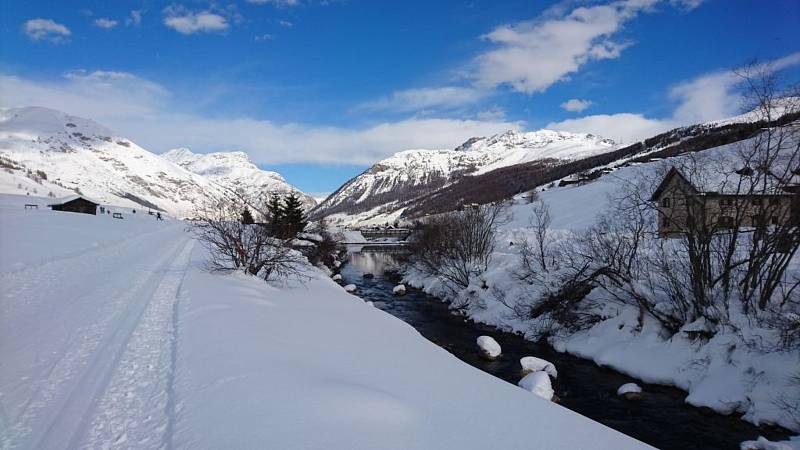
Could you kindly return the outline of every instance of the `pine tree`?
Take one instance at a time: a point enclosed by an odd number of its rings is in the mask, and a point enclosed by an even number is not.
[[[277,236],[283,233],[282,232],[284,214],[283,207],[281,203],[281,199],[277,193],[273,193],[270,197],[267,203],[266,208],[269,215],[268,222],[272,235]]]
[[[304,230],[308,222],[301,201],[294,192],[292,192],[284,198],[283,213],[283,238],[289,238],[293,237]]]
[[[253,216],[247,207],[245,207],[241,218],[241,223],[247,225],[255,224]]]

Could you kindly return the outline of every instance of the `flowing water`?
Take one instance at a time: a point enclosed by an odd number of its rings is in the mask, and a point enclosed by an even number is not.
[[[683,401],[687,393],[677,388],[646,384],[610,369],[601,367],[588,360],[557,352],[549,346],[528,341],[516,334],[503,332],[493,327],[473,322],[450,313],[447,304],[419,290],[409,288],[405,296],[393,296],[392,289],[400,280],[394,271],[399,266],[395,254],[384,252],[358,251],[349,252],[348,261],[340,271],[346,282],[358,286],[357,295],[411,325],[432,342],[444,348],[462,361],[515,385],[521,377],[519,359],[524,356],[537,356],[552,362],[558,369],[558,379],[554,381],[554,388],[561,405],[658,448],[665,449],[738,449],[740,441],[756,439],[760,434],[771,439],[783,439],[789,435],[788,431],[775,427],[757,427],[741,420],[737,417],[720,415],[708,409],[689,406]],[[481,358],[475,341],[479,335],[489,335],[495,338],[502,347],[502,356],[493,362]],[[637,382],[644,390],[643,398],[638,401],[627,401],[615,395],[618,387],[627,382]],[[363,278],[364,273],[374,274],[374,278]]]

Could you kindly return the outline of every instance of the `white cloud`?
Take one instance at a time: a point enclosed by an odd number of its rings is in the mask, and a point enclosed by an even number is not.
[[[23,30],[25,33],[31,40],[36,41],[44,40],[57,43],[63,41],[71,35],[71,31],[64,25],[49,19],[35,18],[24,23]]]
[[[168,27],[173,29],[182,34],[188,35],[198,33],[206,33],[221,32],[229,29],[229,24],[226,18],[210,11],[204,11],[192,12],[181,6],[172,5],[164,9],[164,18],[163,23]]]
[[[638,141],[675,127],[729,118],[741,112],[744,102],[739,88],[742,80],[734,71],[727,70],[707,73],[690,80],[679,83],[670,89],[668,96],[676,105],[671,115],[664,118],[648,118],[641,114],[629,113],[591,115],[580,118],[548,123],[547,127],[558,130],[593,133],[624,142]],[[800,65],[800,51],[767,63],[760,67],[772,71],[778,71],[791,66]]]
[[[589,108],[594,102],[588,100],[574,99],[570,99],[559,106],[566,111],[575,112],[581,112]]]
[[[260,42],[269,41],[274,39],[274,36],[270,34],[264,34],[260,35],[256,35],[254,38],[255,43],[256,42]]]
[[[280,26],[287,28],[292,27],[293,25],[293,23],[289,21],[283,20],[281,20],[278,22]]]
[[[473,103],[484,97],[487,93],[472,88],[454,87],[437,87],[435,88],[428,88],[412,89],[394,92],[389,96],[361,104],[358,109],[372,111],[383,111],[406,112],[438,108],[448,109]]]
[[[290,7],[299,5],[301,3],[297,0],[246,0],[248,3],[261,5],[266,4],[270,4],[277,7]]]
[[[510,129],[519,129],[521,124],[500,120],[463,120],[432,118],[412,119],[381,123],[359,128],[347,128],[295,123],[281,124],[249,117],[207,117],[185,111],[172,104],[169,91],[157,84],[123,72],[70,72],[60,80],[44,82],[0,74],[0,105],[5,106],[37,105],[54,108],[73,114],[93,119],[152,151],[159,152],[184,145],[198,151],[206,151],[239,149],[248,152],[256,162],[269,164],[299,162],[358,164],[368,165],[394,152],[411,148],[452,148],[473,136],[490,135]]]
[[[626,113],[592,115],[575,119],[569,119],[559,122],[552,122],[547,124],[546,128],[563,131],[591,133],[612,139],[618,142],[635,142],[645,138],[650,137],[677,126],[676,124],[669,120],[649,119],[640,114]]]
[[[131,10],[129,17],[125,21],[126,26],[136,26],[140,25],[144,11],[142,10]]]
[[[515,90],[529,94],[543,91],[553,84],[578,71],[580,67],[591,61],[617,58],[630,43],[614,40],[614,36],[619,32],[624,24],[655,5],[660,0],[621,0],[610,3],[576,8],[565,15],[557,15],[562,11],[552,10],[541,18],[512,25],[502,25],[483,37],[497,46],[476,58],[477,67],[476,81],[480,86],[489,87],[508,84]]]
[[[100,28],[107,29],[112,29],[118,25],[118,21],[106,18],[98,18],[93,21],[94,25]]]

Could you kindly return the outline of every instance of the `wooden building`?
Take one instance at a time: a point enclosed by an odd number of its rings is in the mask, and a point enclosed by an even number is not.
[[[48,205],[54,211],[61,211],[72,212],[96,215],[99,204],[79,195],[74,195],[72,196],[66,197],[56,200],[55,202]]]
[[[745,194],[733,192],[702,190],[694,184],[676,168],[672,167],[651,196],[650,200],[656,202],[658,211],[658,230],[660,235],[667,237],[677,236],[690,230],[693,226],[722,231],[735,227],[748,228],[773,225],[800,224],[800,197],[790,189],[777,189],[769,193],[749,193]],[[750,176],[751,174],[737,171],[738,176]]]

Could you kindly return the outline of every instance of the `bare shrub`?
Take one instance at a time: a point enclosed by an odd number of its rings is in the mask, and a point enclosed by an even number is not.
[[[304,275],[303,267],[307,264],[305,257],[291,247],[291,239],[281,239],[274,236],[269,227],[261,223],[242,223],[241,214],[246,208],[256,211],[256,215],[263,218],[265,209],[259,205],[258,200],[252,201],[238,196],[230,199],[211,199],[196,209],[196,221],[192,229],[195,236],[209,251],[208,268],[213,271],[241,271],[268,280],[280,280],[289,278],[302,279]]]
[[[411,245],[412,263],[422,272],[441,278],[451,289],[466,288],[474,278],[487,270],[495,247],[496,233],[497,229],[508,220],[506,204],[498,203],[471,207],[463,210],[434,217],[421,224]]]

